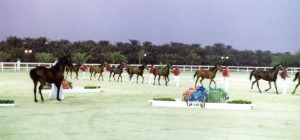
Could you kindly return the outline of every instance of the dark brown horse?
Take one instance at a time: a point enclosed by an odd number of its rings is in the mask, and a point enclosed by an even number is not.
[[[103,74],[104,69],[107,65],[108,64],[104,61],[99,67],[99,65],[91,66],[90,69],[90,80],[92,80],[92,76],[94,73],[94,78],[97,78],[95,76],[98,72],[99,74],[99,78],[98,79],[99,81],[101,76],[102,77],[102,81],[103,81],[103,77],[102,72]]]
[[[294,91],[291,93],[294,94],[297,88],[300,84],[300,72],[298,72],[295,74],[295,78],[292,80],[295,81],[298,79],[298,83],[295,87]]]
[[[115,67],[115,66],[110,69],[110,72],[109,81],[111,81],[111,76],[113,72],[113,77],[115,82],[115,77],[114,77],[117,73],[119,76],[117,82],[119,82],[119,78],[121,78],[121,83],[122,81],[122,75],[123,69],[125,64],[121,62],[119,66],[117,67]]]
[[[62,82],[64,79],[64,71],[66,66],[73,67],[71,58],[70,56],[66,56],[59,59],[59,60],[55,65],[50,68],[47,68],[43,66],[38,66],[30,71],[30,76],[33,81],[34,85],[34,101],[37,102],[38,102],[36,96],[36,91],[37,83],[40,82],[39,91],[41,98],[42,101],[44,101],[43,96],[41,91],[46,83],[46,82],[50,83],[54,83],[57,88],[57,100],[60,101],[62,100],[60,99],[59,98],[59,93]]]
[[[72,72],[75,72],[76,76],[77,77],[73,78],[78,80],[78,74],[79,70],[83,63],[81,62],[79,63],[77,63],[77,64],[73,66],[73,68],[68,67],[70,66],[66,66],[66,80],[69,72],[70,72],[70,76],[72,80]]]
[[[211,84],[211,82],[214,82],[215,86],[216,89],[216,81],[215,83],[214,79],[216,75],[216,73],[219,69],[221,72],[221,66],[220,64],[216,64],[216,65],[208,70],[203,70],[201,69],[196,71],[194,75],[194,79],[195,78],[197,74],[197,78],[195,82],[195,88],[197,84],[199,78],[201,77],[201,78],[200,82],[203,87],[202,81],[205,79],[210,79],[209,88]]]
[[[259,85],[259,80],[261,79],[265,80],[269,82],[269,89],[264,90],[267,91],[271,89],[271,82],[274,82],[275,87],[276,91],[277,95],[278,94],[277,87],[276,83],[277,77],[279,70],[283,70],[282,64],[279,64],[277,65],[270,70],[257,69],[253,70],[250,74],[250,82],[253,75],[255,77],[255,81],[252,82],[251,90],[252,88],[253,90],[253,86],[256,82],[260,93],[261,93],[261,91]]]
[[[155,85],[155,80],[157,75],[159,76],[158,79],[158,83],[160,86],[160,77],[163,76],[165,80],[165,83],[166,87],[169,81],[169,77],[170,69],[172,69],[172,63],[170,62],[166,65],[168,66],[163,67],[159,67],[155,69],[154,74],[154,81],[153,85]]]
[[[138,66],[130,67],[127,68],[127,71],[129,75],[130,81],[131,83],[131,80],[134,74],[138,75],[137,76],[137,81],[136,81],[138,84],[138,78],[140,75],[143,79],[142,84],[144,81],[143,72],[146,67],[147,71],[148,69],[147,65],[143,64],[142,66]]]

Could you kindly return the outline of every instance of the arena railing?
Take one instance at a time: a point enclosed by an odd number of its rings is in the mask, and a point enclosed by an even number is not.
[[[37,66],[44,66],[49,68],[50,67],[54,64],[52,63],[40,63],[24,62],[20,62],[19,64],[16,62],[0,62],[0,67],[1,71],[29,71],[29,70],[34,68]],[[213,67],[215,66],[209,65],[173,65],[173,67],[177,66],[181,72],[195,72],[196,70],[203,69],[208,69]],[[247,66],[228,66],[230,72],[243,72],[250,73],[252,70],[257,69],[261,69],[268,70],[273,68],[271,67],[267,67]],[[300,67],[288,67],[287,69],[288,73],[293,74],[300,71]],[[100,65],[101,64],[91,63],[87,63],[83,65],[90,66],[96,65]],[[131,66],[139,66],[139,64],[128,64]],[[111,66],[117,66],[120,64],[111,64]],[[153,65],[156,67],[160,67],[162,65]],[[150,65],[146,65],[149,67],[150,67]]]

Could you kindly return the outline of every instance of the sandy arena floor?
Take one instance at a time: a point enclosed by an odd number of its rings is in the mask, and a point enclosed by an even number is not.
[[[290,94],[295,87],[295,83],[291,81],[294,75],[291,75],[288,79],[289,83],[288,94],[284,95],[282,94],[276,95],[273,83],[271,91],[260,94],[256,86],[250,91],[251,84],[248,73],[230,73],[230,82],[229,95],[231,99],[240,99],[253,101],[256,105],[255,109],[250,111],[214,110],[209,109],[153,107],[149,105],[148,100],[154,97],[164,97],[181,98],[182,93],[187,89],[194,86],[195,80],[192,73],[187,72],[181,74],[181,79],[180,87],[160,85],[148,85],[148,72],[146,71],[144,84],[135,84],[136,76],[133,77],[134,83],[129,83],[127,74],[123,73],[123,82],[109,82],[106,76],[103,81],[89,80],[89,74],[87,74],[87,80],[81,80],[69,79],[73,84],[74,87],[81,87],[89,85],[101,86],[105,92],[97,93],[71,93],[65,94],[65,99],[61,102],[54,100],[49,100],[47,94],[43,95],[46,100],[42,103],[39,95],[37,95],[39,102],[35,104],[33,96],[33,85],[28,72],[0,72],[0,99],[14,99],[17,105],[14,107],[0,107],[0,139],[6,140],[31,139],[65,139],[80,140],[84,139],[88,140],[93,139],[131,139],[154,139],[159,140],[176,139],[180,140],[185,139],[210,139],[214,140],[219,139],[236,139],[269,140],[280,139],[284,140],[293,139],[300,139],[300,89],[298,89],[294,95]],[[221,78],[221,73],[218,73],[216,78],[218,87],[222,87]],[[262,91],[268,87],[268,82],[260,82]],[[208,88],[208,80],[204,80],[204,86]],[[281,93],[281,88],[278,83],[279,91]],[[162,79],[160,83],[165,83]]]

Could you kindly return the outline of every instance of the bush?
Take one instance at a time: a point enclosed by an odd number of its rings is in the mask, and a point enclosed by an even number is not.
[[[241,100],[231,100],[233,101],[228,101],[228,103],[235,104],[251,104],[252,102],[251,101]]]
[[[0,104],[14,104],[14,100],[7,100],[9,99],[5,100],[0,99]]]
[[[153,100],[167,101],[175,101],[175,99],[167,97],[161,97],[159,98],[153,98]]]
[[[99,86],[85,86],[84,89],[99,89],[101,87]]]

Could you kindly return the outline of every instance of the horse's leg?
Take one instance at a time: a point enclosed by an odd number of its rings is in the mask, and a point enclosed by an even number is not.
[[[259,82],[260,81],[256,80],[257,86],[259,90],[260,93],[262,93],[259,86]]]
[[[115,74],[114,72],[113,77],[115,82],[115,76],[114,78]]]
[[[210,87],[212,80],[211,78],[210,80],[209,87]]]
[[[112,72],[110,72],[109,79],[110,82],[111,80],[111,78]]]
[[[95,70],[94,74],[94,78],[96,81],[96,76],[97,72]],[[99,79],[98,78],[98,80],[99,80]]]
[[[252,88],[253,90],[253,86],[255,82],[258,82],[256,80],[252,82],[251,90]]]
[[[103,80],[104,82],[103,77],[102,71],[100,74],[102,78],[102,82]]]
[[[37,102],[38,102],[36,96],[36,91],[37,81],[34,81],[34,101]]]
[[[62,100],[59,98],[60,93],[60,89],[61,85],[60,87],[61,83],[55,83],[55,85],[57,88],[57,100],[60,101]]]
[[[78,79],[78,72],[79,71],[75,72],[76,76],[75,79],[79,80]]]
[[[169,81],[169,76],[166,76],[167,80],[167,82],[166,85]]]
[[[167,87],[168,79],[165,75],[164,80],[165,78],[165,84]]]
[[[300,81],[295,87],[294,91],[291,93],[294,94],[297,88],[300,84]]]
[[[155,74],[153,80],[154,78],[153,82],[153,85],[155,85],[155,82],[156,76]]]
[[[72,80],[72,71],[70,71],[70,76]]]
[[[101,73],[99,73],[98,81],[100,81]]]
[[[264,90],[267,91],[271,89],[271,82],[269,80],[269,89]]]
[[[39,91],[41,98],[42,102],[44,102],[43,96],[41,92],[42,89],[45,84],[45,82],[39,82],[41,83],[39,87]]]
[[[158,81],[159,86],[160,84],[160,78],[161,76],[159,74]]]
[[[144,79],[143,75],[140,76],[143,78],[142,83],[143,85]]]
[[[195,89],[199,78],[199,77],[197,75],[197,78],[195,82]]]
[[[202,87],[203,86],[202,82],[204,79],[202,76],[200,82]]]
[[[274,82],[275,88],[276,89],[276,93],[279,94],[277,89],[277,85],[275,80]]]
[[[92,76],[93,72],[91,70],[90,72],[90,80],[92,80]]]
[[[216,88],[216,83],[213,78],[211,81],[212,82],[215,84],[215,90]]]
[[[136,83],[138,83],[138,79],[139,75],[137,73],[137,79]]]

